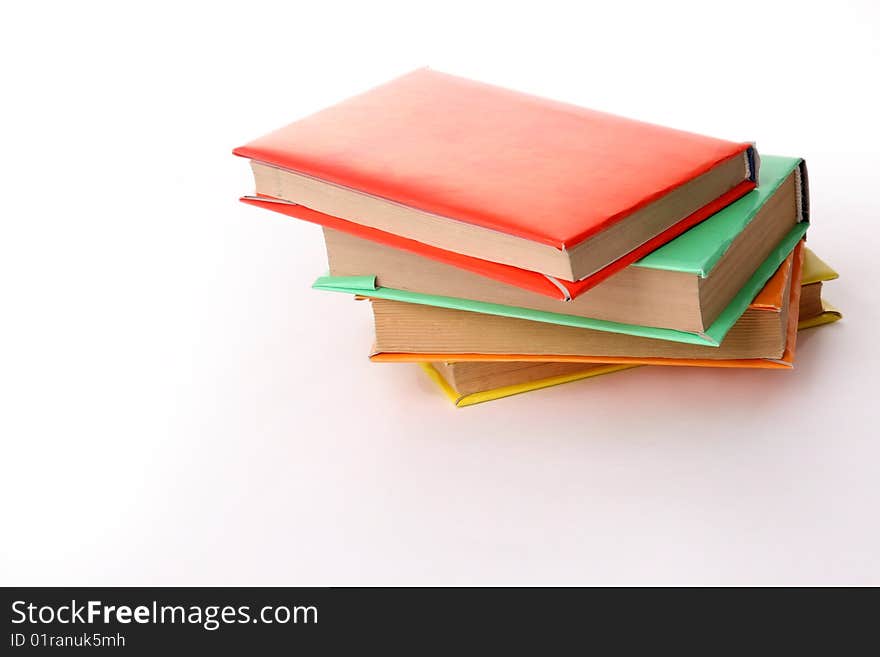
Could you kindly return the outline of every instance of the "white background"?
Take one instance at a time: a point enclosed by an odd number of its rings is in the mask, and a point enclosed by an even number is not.
[[[0,584],[880,584],[877,301],[880,20],[875,2],[514,3],[251,2],[151,3],[12,3],[0,20],[2,233],[0,240],[0,433]],[[371,326],[368,306],[308,286],[326,267],[319,228],[237,203],[253,187],[247,163],[230,155],[231,148],[351,94],[423,65],[571,102],[722,137],[757,141],[760,151],[807,157],[812,186],[811,246],[842,274],[825,289],[846,319],[802,336],[795,372],[644,368],[464,409],[453,409],[413,365],[370,365]]]

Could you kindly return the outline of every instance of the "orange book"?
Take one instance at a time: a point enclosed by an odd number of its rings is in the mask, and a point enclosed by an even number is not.
[[[654,365],[785,369],[793,367],[798,323],[798,312],[801,290],[800,284],[803,260],[803,242],[800,242],[791,255],[755,298],[747,313],[738,323],[753,321],[749,318],[766,313],[781,317],[784,309],[788,308],[784,329],[784,346],[778,357],[758,358],[715,358],[707,357],[679,358],[517,353],[513,354],[461,353],[409,353],[377,351],[371,355],[371,360],[378,362],[441,362],[464,361],[499,362],[560,362],[629,365]],[[709,355],[714,348],[691,345],[678,345],[678,347],[692,349]]]

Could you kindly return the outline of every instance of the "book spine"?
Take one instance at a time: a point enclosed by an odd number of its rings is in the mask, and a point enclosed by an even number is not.
[[[760,158],[754,145],[750,145],[746,152],[747,161],[749,169],[749,179],[757,185],[759,177],[760,162]]]
[[[806,161],[802,159],[798,164],[800,188],[798,191],[800,196],[799,200],[800,208],[800,221],[809,222],[810,216],[809,185]]]

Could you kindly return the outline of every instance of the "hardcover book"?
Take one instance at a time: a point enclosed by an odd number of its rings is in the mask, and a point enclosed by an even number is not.
[[[424,69],[419,70],[312,115],[234,150],[235,154],[251,159],[257,194],[432,247],[549,276],[562,281],[581,282],[572,292],[580,292],[652,251],[755,187],[759,165],[754,147],[671,129],[544,99]]]
[[[633,365],[592,365],[580,363],[524,363],[522,368],[509,372],[506,376],[507,383],[496,383],[501,378],[492,375],[483,377],[478,375],[459,382],[456,378],[452,367],[442,363],[418,363],[422,369],[456,407],[463,407],[544,388],[638,367]],[[469,365],[501,365],[498,363],[469,363]]]
[[[370,298],[486,314],[591,330],[698,345],[718,346],[747,308],[750,302],[770,278],[805,233],[809,224],[805,222],[798,222],[779,243],[774,246],[765,260],[749,277],[730,302],[707,329],[693,332],[657,327],[621,323],[592,318],[454,297],[447,297],[378,286],[375,276],[336,277],[330,276],[321,277],[312,286],[317,289],[347,293]]]
[[[763,156],[760,177],[760,187],[652,253],[566,303],[437,260],[423,257],[417,251],[389,246],[325,226],[324,230],[330,273],[334,276],[376,275],[377,286],[431,295],[457,298],[629,324],[700,333],[707,331],[773,249],[801,222],[808,218],[808,199],[805,163],[797,158]]]
[[[802,243],[799,243],[718,347],[687,344],[588,330],[477,313],[376,299],[372,300],[376,333],[373,359],[391,361],[539,361],[641,364],[778,367],[791,367],[793,360],[801,285]]]
[[[834,270],[811,251],[806,248],[805,253],[803,285],[800,306],[802,317],[811,318],[811,325],[822,323],[824,318],[837,314],[836,320],[840,318],[839,313],[822,298],[822,287],[824,282],[836,279],[838,275]]]

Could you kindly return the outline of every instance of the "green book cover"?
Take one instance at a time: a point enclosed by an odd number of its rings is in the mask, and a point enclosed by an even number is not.
[[[759,176],[759,187],[635,263],[631,266],[691,273],[706,278],[737,237],[752,220],[761,208],[785,181],[794,170],[799,170],[801,188],[802,220],[807,220],[806,170],[804,160],[797,158],[770,155],[761,157]]]

